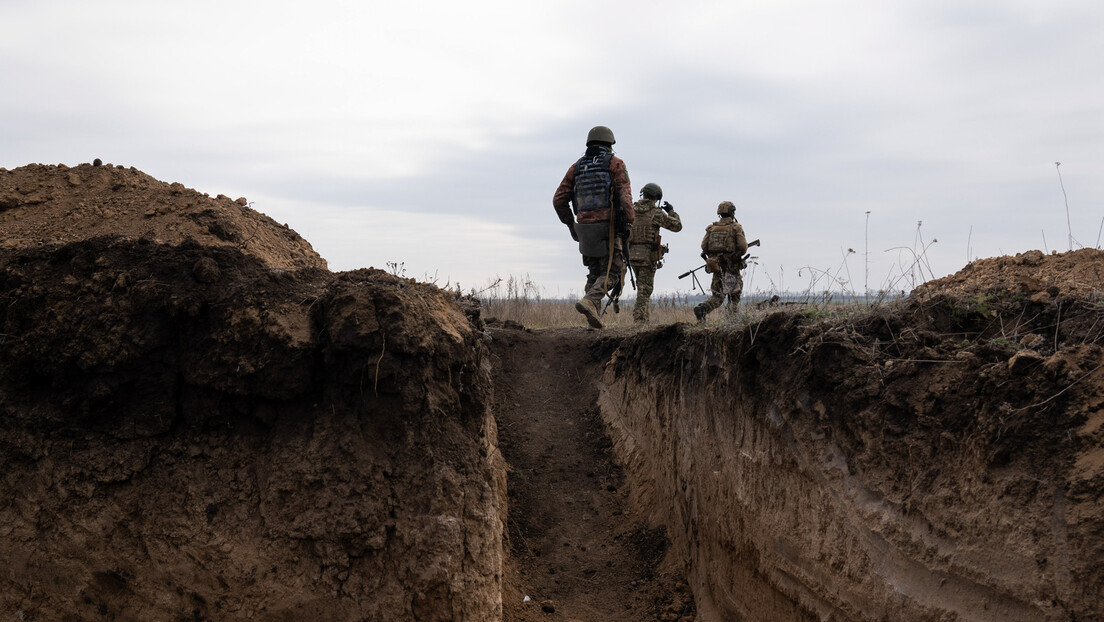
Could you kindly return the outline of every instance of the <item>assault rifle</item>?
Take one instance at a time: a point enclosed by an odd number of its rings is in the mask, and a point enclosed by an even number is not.
[[[703,294],[707,294],[697,277],[696,271],[705,268],[706,264],[703,265],[688,271],[678,276],[679,280],[687,276],[691,276],[694,284],[701,290]],[[756,246],[760,246],[760,240],[757,239],[747,244],[748,248]],[[745,262],[752,254],[747,253],[741,258],[741,262]]]

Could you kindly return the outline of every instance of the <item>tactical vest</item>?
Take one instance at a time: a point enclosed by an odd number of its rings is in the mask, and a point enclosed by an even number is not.
[[[635,209],[635,205],[640,205],[643,201],[638,201],[634,206],[634,210],[636,215],[630,231],[629,240],[630,244],[643,244],[654,245],[656,242],[656,235],[658,232],[658,227],[654,226],[654,218],[655,210],[654,203],[647,201],[652,207],[648,209],[640,210]]]
[[[703,250],[707,255],[720,254],[728,254],[736,252],[736,235],[735,228],[737,224],[735,221],[729,222],[720,221],[708,226]]]
[[[611,208],[611,199],[612,177],[610,173],[610,162],[613,154],[608,151],[602,151],[593,157],[584,156],[577,161],[574,171],[574,205],[576,213]]]

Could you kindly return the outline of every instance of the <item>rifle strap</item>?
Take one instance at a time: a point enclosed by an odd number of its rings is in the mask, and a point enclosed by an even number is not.
[[[608,294],[609,288],[609,279],[614,261],[615,235],[615,228],[614,213],[611,208],[609,223],[609,241],[608,239],[609,249],[607,267],[604,280],[604,285]],[[605,310],[609,305],[608,301],[606,307],[602,309],[601,314],[604,315]],[[611,296],[611,301],[615,298]],[[619,295],[619,291],[616,293]]]

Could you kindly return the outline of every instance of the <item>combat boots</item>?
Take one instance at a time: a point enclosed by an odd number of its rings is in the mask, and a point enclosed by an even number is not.
[[[703,306],[704,305],[699,304],[693,308],[694,315],[698,323],[704,322],[707,312]]]
[[[591,327],[597,329],[604,328],[598,316],[597,309],[597,304],[588,299],[584,298],[576,303],[575,307],[577,311],[585,315],[588,322]]]

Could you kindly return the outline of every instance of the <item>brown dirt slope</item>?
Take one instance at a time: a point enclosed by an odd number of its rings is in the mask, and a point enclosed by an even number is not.
[[[0,248],[25,248],[60,244],[106,236],[157,244],[178,245],[189,239],[202,246],[224,246],[236,248],[275,268],[326,268],[326,262],[296,232],[249,208],[246,198],[234,200],[222,195],[212,198],[177,183],[161,182],[132,167],[83,164],[71,168],[64,165],[30,165],[10,170],[0,169]]]
[[[750,326],[729,330],[706,330],[677,326],[625,338],[607,370],[601,409],[635,499],[659,514],[677,555],[687,562],[701,620],[1104,620],[1104,312],[1087,277],[1104,270],[1104,252],[1084,250],[1050,257],[1034,253],[980,262],[953,276],[926,285],[907,299],[849,320],[821,321],[809,312],[778,312]]]
[[[930,281],[918,287],[914,294],[921,298],[937,294],[960,297],[1005,291],[1030,295],[1046,294],[1051,298],[1063,295],[1086,299],[1100,298],[1104,291],[1104,262],[1100,262],[1100,251],[1093,249],[1080,249],[1075,251],[1045,255],[1042,251],[1032,250],[1014,255],[977,260],[953,275]]]
[[[5,244],[0,249],[0,560],[0,618],[18,620],[489,620],[501,616],[504,468],[497,450],[483,336],[446,291],[374,270],[333,274],[297,235],[233,202],[210,200],[116,167],[34,167],[0,172],[0,206]]]
[[[677,565],[664,564],[668,543],[662,528],[654,528],[628,504],[622,472],[613,459],[610,440],[599,417],[597,402],[603,365],[625,332],[576,329],[527,330],[491,327],[495,388],[495,410],[502,453],[509,465],[509,560],[503,593],[505,620],[515,622],[531,621],[592,620],[622,621],[673,620],[688,622],[695,619],[692,597]]]

